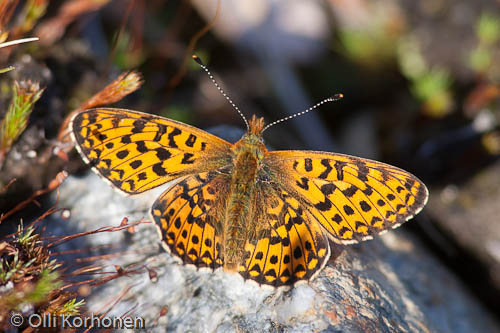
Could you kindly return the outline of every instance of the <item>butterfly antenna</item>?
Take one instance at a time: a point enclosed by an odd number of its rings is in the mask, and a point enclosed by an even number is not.
[[[233,107],[243,119],[246,125],[248,131],[249,129],[249,124],[247,120],[241,111],[227,95],[219,85],[207,67],[198,56],[194,55],[192,57],[194,61],[196,61],[205,72],[206,72],[213,83],[219,91]]]
[[[345,96],[344,95],[340,93],[332,96],[323,100],[309,108],[305,110],[283,118],[275,121],[265,126],[263,130],[262,129],[262,133],[272,126],[276,125],[277,124],[303,115],[313,110],[326,103],[331,102],[337,101],[343,98]]]

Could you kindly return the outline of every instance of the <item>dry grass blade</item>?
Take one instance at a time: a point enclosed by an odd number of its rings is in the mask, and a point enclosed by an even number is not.
[[[54,190],[62,184],[67,177],[67,173],[64,171],[58,173],[56,177],[50,182],[48,187],[44,189],[39,190],[34,193],[27,199],[18,204],[18,205],[6,213],[0,216],[0,224],[8,217],[24,208],[29,204],[35,201],[36,198],[48,193]]]
[[[14,40],[7,42],[0,43],[0,48],[11,46],[34,41],[38,41],[40,39],[37,37],[29,37],[31,38],[26,38]]]
[[[59,238],[55,241],[47,245],[48,248],[55,246],[76,238],[88,235],[104,232],[114,232],[130,228],[130,227],[151,222],[145,221],[139,221],[126,225],[124,225],[116,227],[104,227],[94,230],[66,236],[62,237],[57,237]]]
[[[70,121],[74,114],[86,109],[95,107],[116,102],[135,91],[141,86],[143,82],[141,74],[136,71],[124,72],[116,79],[86,101],[77,109],[70,113],[65,119],[59,131],[58,137],[58,141],[63,142],[69,142],[68,133],[68,126]]]

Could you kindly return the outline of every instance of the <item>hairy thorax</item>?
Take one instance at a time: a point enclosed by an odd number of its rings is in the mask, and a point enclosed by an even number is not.
[[[252,204],[254,198],[257,176],[262,167],[261,162],[267,150],[261,139],[260,130],[256,130],[247,134],[234,145],[233,151],[234,155],[233,164],[233,171],[230,188],[230,195],[227,203],[224,223],[223,238],[224,271],[236,271],[239,265],[243,263],[245,248],[245,244],[253,234],[256,227],[256,223],[252,217],[254,214]],[[250,125],[251,129],[258,129],[255,124],[251,121]],[[252,121],[259,121],[259,119],[252,119]]]

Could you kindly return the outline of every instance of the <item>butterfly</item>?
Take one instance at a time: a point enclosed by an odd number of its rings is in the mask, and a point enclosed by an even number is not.
[[[214,270],[220,268],[227,272],[235,272],[262,285],[283,286],[313,279],[325,265],[330,255],[329,240],[341,244],[357,243],[400,225],[418,213],[427,202],[428,191],[424,183],[413,175],[394,166],[363,158],[328,152],[293,150],[269,151],[263,143],[264,119],[255,117],[247,122],[248,130],[239,141],[233,144],[202,130],[174,120],[130,110],[111,108],[98,108],[84,111],[75,115],[70,124],[73,139],[79,152],[95,171],[115,187],[128,194],[138,194],[174,180],[174,184],[153,203],[151,214],[158,229],[163,247],[186,264]]]

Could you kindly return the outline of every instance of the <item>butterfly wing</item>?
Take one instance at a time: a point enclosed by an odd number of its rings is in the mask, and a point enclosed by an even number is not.
[[[268,183],[260,182],[257,186],[250,207],[249,218],[255,219],[257,227],[244,245],[246,256],[238,269],[243,278],[253,280],[260,284],[279,286],[292,284],[299,280],[309,280],[324,266],[330,254],[329,244],[319,225],[314,222],[314,217],[294,198],[285,191]],[[230,174],[218,171],[187,176],[165,192],[153,205],[152,215],[160,234],[165,249],[179,258],[186,264],[215,269],[223,266],[224,262],[222,246],[224,213],[228,198],[231,178]]]
[[[246,279],[251,279],[261,284],[271,285],[275,287],[293,284],[300,280],[311,280],[326,263],[330,255],[330,249],[328,241],[316,220],[303,204],[278,185],[263,181],[257,183],[254,201],[252,205],[254,212],[251,218],[255,219],[257,227],[254,234],[249,236],[245,245],[246,257],[244,262],[239,269],[240,274]]]
[[[197,267],[204,267],[215,269],[223,265],[221,256],[222,218],[229,191],[230,175],[219,172],[206,172],[195,175],[186,176],[160,196],[153,205],[151,213],[159,232],[165,249],[178,257],[186,264],[191,264]]]
[[[421,210],[427,201],[428,191],[424,184],[417,178],[404,170],[379,162],[346,155],[321,152],[299,151],[272,151],[267,154],[264,161],[272,181],[281,185],[302,203],[334,241],[341,243],[353,243],[370,238],[374,235],[391,228],[395,228],[415,215]]]
[[[87,110],[76,114],[71,122],[72,135],[79,151],[86,161],[91,164],[96,171],[115,186],[126,193],[133,194],[140,193],[163,184],[171,180],[185,175],[214,170],[226,165],[230,159],[230,150],[231,144],[204,131],[182,123],[157,116],[123,109],[100,108]]]

